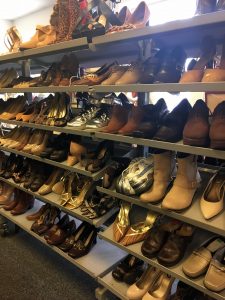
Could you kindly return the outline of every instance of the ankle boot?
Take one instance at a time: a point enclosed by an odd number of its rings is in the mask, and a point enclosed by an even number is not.
[[[131,107],[127,106],[114,105],[112,111],[112,116],[110,120],[108,125],[104,128],[103,128],[102,132],[109,133],[116,133],[126,124],[128,120],[128,115]]]
[[[14,193],[15,188],[10,185],[9,185],[5,183],[4,182],[2,193],[0,196],[0,205],[4,205],[11,201],[13,199]]]
[[[22,191],[21,192],[21,193],[19,201],[15,208],[12,209],[11,212],[12,215],[19,215],[23,214],[27,211],[33,207],[34,203],[34,198],[33,196],[26,193]]]
[[[178,158],[178,170],[176,178],[171,189],[164,199],[162,203],[162,208],[180,211],[189,207],[191,204],[196,191],[199,186],[201,179],[197,166],[197,156],[191,155],[186,156],[188,157],[182,158]]]
[[[217,0],[198,0],[197,2],[197,6],[195,14],[201,15],[202,14],[210,13],[214,11],[215,11]]]
[[[144,118],[144,116],[145,106],[133,106],[130,113],[128,118],[128,122],[117,132],[120,134],[121,134],[125,135],[131,133],[137,129]]]
[[[144,193],[140,196],[140,200],[144,202],[155,203],[159,202],[164,197],[169,186],[176,171],[176,166],[174,153],[168,151],[160,154],[155,154],[153,155],[154,163],[154,179],[153,184],[150,189],[150,190]]]
[[[46,34],[44,39],[41,41],[37,43],[37,47],[41,47],[46,46],[52,44],[54,44],[56,41],[56,31],[54,27],[53,26],[49,26],[48,30],[46,30]]]
[[[47,37],[47,36],[52,34],[53,29],[51,25],[41,26],[43,25],[37,25],[36,29],[36,33],[35,34],[31,39],[30,41],[23,43],[20,46],[20,50],[23,50],[30,49],[38,47],[38,43],[40,43],[44,41]]]

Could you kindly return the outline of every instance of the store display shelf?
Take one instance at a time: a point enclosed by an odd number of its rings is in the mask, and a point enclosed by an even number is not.
[[[131,254],[139,258],[149,264],[158,268],[168,274],[182,281],[191,286],[212,297],[215,299],[220,300],[224,300],[225,298],[225,290],[220,293],[215,293],[211,291],[204,287],[203,281],[204,277],[200,277],[196,279],[191,279],[186,276],[185,275],[182,271],[182,266],[183,262],[188,255],[195,249],[196,245],[194,245],[193,241],[192,243],[189,247],[184,259],[173,267],[169,268],[166,267],[158,263],[156,259],[150,259],[144,256],[141,252],[141,247],[142,243],[139,243],[131,245],[126,247],[118,243],[113,240],[113,227],[112,225],[103,232],[99,233],[99,237],[113,245],[114,245]],[[199,241],[197,241],[197,244],[199,244]],[[201,237],[202,239],[202,234]]]
[[[1,215],[11,221],[34,237],[70,262],[77,267],[81,269],[88,274],[94,278],[96,278],[105,274],[126,254],[118,248],[98,239],[97,243],[90,252],[89,254],[78,259],[74,259],[70,257],[67,253],[65,253],[58,248],[57,247],[48,245],[43,237],[36,234],[30,230],[32,222],[27,220],[26,216],[37,211],[40,206],[40,202],[36,201],[34,208],[26,213],[22,215],[16,216],[12,216],[11,213],[6,211],[2,208],[0,208],[0,215]]]
[[[140,84],[116,85],[101,85],[90,87],[89,86],[89,91],[100,92],[172,92],[176,93],[181,92],[220,92],[224,91],[225,87],[224,89],[225,83],[223,82],[213,82],[211,83],[171,83],[149,84]]]
[[[6,120],[0,119],[0,123],[4,123],[18,126],[27,127],[36,129],[49,131],[60,132],[64,133],[77,135],[82,136],[90,137],[95,133],[85,130],[81,130],[75,129],[72,127],[67,126],[63,127],[50,126],[46,125],[32,123],[19,121],[13,120]]]
[[[128,287],[125,283],[117,281],[112,277],[112,272],[109,273],[104,276],[98,278],[98,282],[108,290],[118,297],[119,299],[124,300],[128,300],[128,298],[126,296],[126,292]]]
[[[108,213],[101,217],[96,219],[92,220],[83,215],[82,214],[79,208],[71,210],[61,205],[60,204],[59,198],[60,196],[56,194],[53,193],[43,196],[37,193],[23,187],[23,184],[17,184],[11,179],[6,179],[2,177],[0,177],[0,181],[2,181],[33,196],[38,199],[46,203],[48,203],[57,207],[64,212],[69,214],[69,215],[74,217],[80,220],[85,221],[96,227],[100,227],[101,226],[112,216],[118,211],[118,208],[115,208],[109,211]]]
[[[65,92],[87,92],[89,91],[89,87],[86,85],[79,85],[75,86],[49,86],[37,87],[19,88],[0,88],[0,94],[7,93],[27,93],[48,93]]]
[[[23,60],[31,58],[45,56],[50,55],[54,55],[59,53],[63,53],[71,51],[76,51],[84,49],[88,49],[88,43],[87,38],[79,38],[79,39],[63,42],[50,45],[27,50],[21,51],[14,53],[5,54],[0,56],[0,63],[15,62],[13,61]]]
[[[152,38],[159,39],[164,42],[165,42],[167,46],[169,42],[170,45],[177,45],[177,41],[179,41],[179,44],[196,44],[201,38],[205,33],[206,29],[209,35],[218,35],[221,39],[224,33],[224,29],[225,11],[218,11],[220,12],[211,13],[203,15],[197,16],[184,20],[178,20],[155,26],[146,27],[141,29],[131,30],[109,34],[104,36],[94,37],[91,43],[97,47],[113,43],[121,43],[129,41],[133,42],[136,40],[142,40]]]
[[[182,141],[175,143],[166,142],[147,139],[131,137],[117,134],[110,134],[106,133],[96,132],[95,137],[100,139],[109,140],[125,143],[134,144],[140,145],[148,147],[168,150],[173,151],[178,151],[180,152],[192,154],[204,156],[221,159],[225,159],[225,151],[223,150],[218,150],[207,148],[199,147],[184,145]]]
[[[102,193],[106,194],[121,200],[126,201],[145,208],[159,213],[184,222],[191,224],[195,226],[216,234],[220,235],[225,236],[225,219],[223,213],[217,216],[210,220],[205,220],[201,213],[200,208],[200,203],[199,205],[200,198],[204,190],[205,184],[198,191],[195,196],[192,205],[188,209],[183,212],[179,213],[167,210],[161,208],[161,204],[156,204],[154,205],[149,203],[145,203],[141,201],[138,197],[132,196],[134,197],[124,195],[116,192],[115,190],[107,189],[101,187],[97,187],[97,190]]]
[[[75,172],[79,174],[86,175],[84,176],[90,177],[95,181],[99,180],[103,175],[107,166],[107,165],[99,171],[95,173],[92,173],[88,171],[86,171],[84,167],[79,166],[79,163],[74,166],[68,166],[66,162],[58,162],[48,159],[42,158],[38,156],[27,153],[13,149],[8,148],[0,146],[0,150],[11,153],[15,153],[15,154],[30,158],[31,159],[44,163],[55,166],[56,167],[71,171],[71,172]]]

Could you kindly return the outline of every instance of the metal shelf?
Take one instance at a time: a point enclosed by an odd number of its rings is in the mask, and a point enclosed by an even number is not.
[[[188,255],[196,248],[195,241],[194,241],[188,246],[188,250],[184,259],[176,265],[174,267],[168,268],[158,263],[156,259],[150,259],[144,256],[141,252],[141,243],[134,244],[127,247],[121,245],[113,240],[113,228],[112,224],[110,227],[103,232],[99,233],[99,237],[106,241],[107,241],[113,245],[115,245],[118,247],[139,258],[147,263],[160,269],[164,272],[182,281],[191,286],[212,297],[218,300],[224,300],[225,298],[225,290],[220,293],[215,293],[211,291],[206,288],[205,287],[203,283],[204,276],[200,277],[196,279],[191,279],[186,276],[185,275],[182,271],[182,266],[183,262]],[[200,243],[200,239],[204,237],[203,236],[202,234],[198,239],[198,244]]]
[[[110,44],[133,42],[137,40],[142,40],[151,38],[158,39],[163,43],[167,45],[177,45],[177,42],[182,45],[199,44],[201,37],[205,35],[205,31],[208,35],[212,35],[218,38],[222,38],[224,33],[224,29],[225,11],[219,11],[213,13],[197,16],[184,20],[178,20],[170,22],[161,25],[146,27],[141,29],[131,30],[110,34],[104,36],[94,37],[92,41],[93,46],[97,47],[101,47]]]
[[[161,208],[161,204],[156,204],[154,205],[149,203],[145,203],[141,201],[138,197],[133,197],[124,195],[116,192],[115,190],[105,189],[101,187],[97,187],[98,191],[111,196],[134,204],[159,213],[184,222],[191,224],[195,226],[214,233],[220,235],[225,236],[225,219],[223,213],[210,220],[205,220],[201,213],[199,205],[199,200],[205,188],[205,183],[197,192],[193,201],[192,205],[188,209],[183,212],[179,213],[167,210]]]
[[[0,181],[2,181],[10,185],[27,193],[44,202],[55,206],[59,208],[59,209],[80,220],[85,221],[96,227],[100,227],[101,226],[112,216],[118,211],[118,207],[113,209],[103,216],[99,218],[92,220],[82,215],[80,209],[74,209],[72,210],[60,205],[59,199],[59,195],[53,193],[53,192],[44,196],[41,195],[36,192],[33,192],[23,187],[23,184],[17,184],[11,179],[6,179],[2,177],[0,177]]]
[[[100,240],[99,239],[97,243],[90,252],[89,254],[80,258],[76,259],[71,258],[67,253],[65,253],[58,248],[57,247],[48,245],[44,238],[44,237],[38,235],[31,231],[30,229],[32,222],[27,220],[26,216],[37,211],[39,208],[41,203],[36,200],[35,204],[33,209],[29,211],[22,215],[16,216],[12,216],[11,213],[6,211],[2,208],[0,208],[0,215],[1,215],[11,221],[34,237],[35,238],[47,246],[74,265],[90,275],[91,277],[96,278],[104,274],[109,270],[124,256],[124,252],[119,249],[115,246],[113,247],[105,242]]]
[[[111,272],[102,277],[98,278],[98,282],[108,290],[110,291],[120,299],[123,300],[129,300],[126,296],[126,292],[129,286],[122,282],[117,281],[112,277],[112,273]]]
[[[0,123],[12,124],[13,125],[38,129],[50,131],[61,132],[69,134],[73,134],[81,136],[91,137],[93,134],[93,132],[82,130],[75,129],[72,127],[67,126],[63,127],[50,126],[46,125],[32,123],[19,121],[13,120],[6,120],[0,119]]]
[[[78,86],[73,85],[75,86],[49,86],[37,87],[19,88],[0,88],[0,94],[7,93],[47,93],[66,92],[70,93],[75,92],[87,92],[89,91],[89,87],[86,85],[76,85]]]
[[[106,133],[96,132],[95,137],[100,139],[116,141],[125,143],[141,145],[143,146],[174,151],[178,151],[180,152],[198,155],[216,158],[221,159],[225,159],[225,151],[223,150],[216,150],[209,148],[198,147],[185,145],[184,146],[183,141],[181,141],[177,143],[172,143],[147,139],[137,138],[116,134],[110,134]]]
[[[85,168],[80,166],[79,163],[74,166],[69,166],[66,164],[66,160],[65,162],[58,162],[48,159],[42,158],[38,156],[27,153],[13,149],[8,148],[0,146],[0,150],[12,153],[26,157],[44,163],[55,166],[56,167],[74,172],[90,177],[95,181],[99,180],[103,175],[107,166],[107,165],[99,171],[95,173],[91,173],[91,172],[85,170]]]
[[[70,51],[77,51],[83,49],[88,49],[88,45],[87,38],[79,38],[79,39],[63,42],[46,46],[27,50],[21,51],[16,53],[12,53],[6,54],[0,56],[0,63],[15,62],[13,61],[23,60],[31,58],[50,55],[67,52]]]
[[[149,84],[141,84],[119,85],[102,85],[94,86],[89,88],[90,91],[99,92],[209,92],[211,91],[216,92],[220,92],[225,90],[225,82],[199,83],[194,83],[171,83]]]

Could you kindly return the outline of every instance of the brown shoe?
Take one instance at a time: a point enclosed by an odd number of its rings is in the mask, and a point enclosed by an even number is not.
[[[0,205],[4,205],[8,203],[13,199],[14,193],[15,188],[12,186],[5,183],[4,184],[2,190],[2,192],[0,196]]]
[[[128,120],[128,115],[131,107],[127,106],[114,105],[112,111],[112,115],[108,125],[101,130],[102,132],[109,133],[116,133],[126,124]]]
[[[22,191],[21,192],[20,197],[18,202],[16,206],[11,210],[11,214],[14,215],[19,215],[23,214],[27,211],[33,207],[34,203],[34,198],[33,196],[26,193]],[[17,196],[18,198],[18,195]]]
[[[139,126],[144,118],[145,114],[144,115],[145,110],[145,106],[132,106],[132,108],[128,118],[128,122],[117,132],[120,134],[121,134],[125,135],[131,133],[136,130],[137,130]]]
[[[184,128],[183,135],[183,143],[187,145],[203,147],[208,145],[209,141],[209,110],[207,106],[203,100],[198,100],[193,107],[190,113],[189,114],[188,120]]]
[[[210,145],[211,148],[216,149],[225,149],[225,101],[224,101],[219,104],[218,104],[213,113],[211,125],[209,134],[211,142]]]
[[[42,206],[37,212],[27,216],[26,219],[30,221],[35,221],[39,219],[40,217],[46,210],[50,208],[50,204],[46,204]]]

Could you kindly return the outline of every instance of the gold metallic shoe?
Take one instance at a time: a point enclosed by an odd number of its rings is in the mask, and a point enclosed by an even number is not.
[[[124,236],[128,230],[130,225],[129,214],[132,206],[131,204],[126,202],[122,202],[120,210],[118,215],[116,219],[113,224],[113,234],[115,241],[119,242]]]
[[[153,212],[148,212],[146,219],[144,222],[137,223],[129,227],[129,228],[125,235],[120,242],[122,245],[126,246],[137,243],[143,241],[146,237],[148,233],[148,232],[153,226],[156,220],[159,215],[157,213]]]

